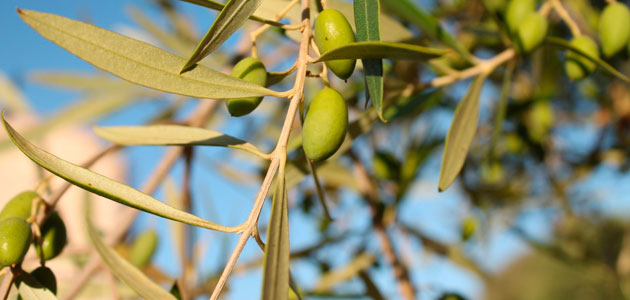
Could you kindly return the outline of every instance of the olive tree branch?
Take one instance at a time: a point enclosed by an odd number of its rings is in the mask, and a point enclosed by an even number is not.
[[[308,60],[307,58],[311,36],[311,27],[309,8],[309,0],[301,0],[302,14],[302,24],[303,24],[297,63],[297,74],[290,103],[277,144],[272,153],[272,159],[262,184],[256,196],[254,205],[245,223],[245,228],[240,234],[239,239],[209,299],[216,300],[219,296],[245,245],[256,229],[257,223],[266,197],[271,185],[275,173],[279,170],[279,175],[284,177],[284,171],[286,163],[287,145],[294,120],[303,96]]]
[[[488,74],[490,73],[499,66],[515,57],[516,53],[513,48],[509,48],[490,59],[481,61],[476,65],[467,69],[452,74],[446,75],[432,79],[430,82],[421,82],[416,85],[416,88],[423,89],[441,87],[482,74]]]

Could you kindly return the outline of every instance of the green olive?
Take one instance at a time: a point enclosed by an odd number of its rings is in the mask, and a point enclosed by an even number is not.
[[[503,166],[498,162],[484,162],[481,166],[481,183],[488,185],[495,185],[499,183],[503,180],[504,175]]]
[[[256,58],[248,57],[238,62],[234,67],[230,75],[261,86],[266,86],[267,80],[267,73],[264,64]],[[231,115],[237,117],[249,114],[251,112],[261,103],[263,96],[259,97],[252,97],[229,99],[226,100],[226,105],[228,110]]]
[[[535,12],[535,7],[536,3],[535,0],[513,0],[508,3],[505,14],[505,19],[508,29],[512,33],[516,33],[520,25],[524,20],[530,13]]]
[[[466,241],[470,239],[474,234],[476,231],[477,225],[477,221],[472,217],[466,217],[461,224],[460,232],[462,240]]]
[[[0,266],[4,267],[18,263],[23,259],[29,247],[32,233],[30,225],[23,219],[15,217],[11,217],[4,220],[0,221]]]
[[[346,103],[341,94],[331,88],[325,88],[318,93],[311,103],[307,112],[304,123],[302,135],[303,137],[303,148],[308,158],[314,161],[320,161],[329,157],[335,153],[341,145],[345,137],[348,123],[348,115]]]
[[[324,53],[339,47],[352,43],[356,41],[354,33],[349,23],[343,14],[337,10],[333,9],[324,9],[318,16],[315,23],[315,31],[314,38],[320,53]],[[335,74],[340,78],[344,80],[350,77],[354,70],[355,66],[356,60],[352,59],[345,59],[341,60],[332,60],[326,62],[326,66]]]
[[[156,232],[152,230],[149,230],[139,235],[134,241],[131,246],[130,253],[130,262],[134,265],[139,268],[144,268],[149,265],[157,247],[158,243],[158,236]]]
[[[529,109],[526,114],[526,118],[525,123],[527,130],[529,136],[532,141],[539,143],[546,137],[550,130],[553,126],[555,122],[555,113],[551,104],[547,101],[542,100],[540,101],[536,101]]]
[[[547,33],[548,22],[546,18],[540,14],[533,12],[524,18],[522,22],[519,26],[517,30],[516,35],[518,46],[519,51],[523,53],[527,53],[531,51],[541,44],[545,37]]]
[[[39,197],[37,193],[33,191],[24,191],[13,197],[4,207],[0,213],[0,221],[6,219],[10,217],[15,217],[20,218],[25,220],[30,217],[31,213],[33,199]]]
[[[374,175],[378,178],[384,180],[395,180],[399,179],[400,175],[401,163],[392,153],[388,152],[381,151],[377,151],[373,158],[373,167]]]
[[[442,295],[441,295],[438,300],[464,300],[466,299],[462,296],[458,294],[454,293],[446,293]]]
[[[596,63],[578,53],[569,50],[566,55],[565,69],[570,80],[575,80],[582,79],[595,70],[596,66]],[[580,50],[594,57],[599,57],[599,52],[597,44],[590,38],[582,35],[574,38],[570,44]]]
[[[614,2],[607,5],[600,17],[599,26],[599,36],[602,47],[602,51],[605,57],[610,57],[618,52],[627,44],[630,39],[630,12],[627,6],[619,2]]]
[[[41,228],[42,242],[41,248],[43,249],[44,259],[49,260],[59,255],[67,243],[67,236],[65,224],[57,212],[53,212],[44,222]],[[36,245],[38,256],[41,252],[39,245]]]

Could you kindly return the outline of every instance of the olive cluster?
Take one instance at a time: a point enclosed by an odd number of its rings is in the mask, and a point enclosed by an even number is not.
[[[304,120],[303,131],[303,148],[308,158],[314,161],[319,161],[327,159],[336,152],[345,139],[348,122],[348,116],[347,105],[341,94],[330,87],[326,87],[316,95],[310,104]],[[355,35],[348,21],[342,13],[334,9],[324,9],[316,19],[314,39],[319,51],[323,53],[341,46],[356,42]],[[268,74],[264,65],[258,58],[248,57],[236,63],[230,75],[261,86],[266,86]],[[227,99],[226,105],[229,112],[232,116],[239,117],[251,113],[261,102],[264,97],[249,97],[247,98]],[[356,63],[355,59],[325,61],[326,67],[342,80],[346,80],[352,75]]]
[[[36,252],[42,260],[49,260],[54,258],[61,253],[67,242],[66,228],[63,221],[60,217],[57,212],[54,212],[45,220],[40,229],[41,237],[41,241],[34,241],[32,237],[32,229],[29,223],[33,218],[35,210],[33,204],[40,197],[35,191],[25,191],[12,198],[4,207],[0,213],[0,266],[5,267],[18,264],[22,261],[28,250],[32,240],[35,245]],[[40,283],[54,293],[56,292],[56,280],[51,270],[45,266],[41,266],[32,271],[31,275]]]
[[[543,42],[547,33],[547,19],[536,10],[536,0],[512,0],[507,4],[504,17],[510,35],[515,45],[516,50],[522,53],[530,52]],[[619,2],[610,2],[601,14],[598,29],[598,36],[601,47],[601,53],[608,58],[613,56],[626,47],[630,50],[630,11],[627,6]],[[595,40],[588,36],[579,34],[574,36],[570,42],[571,46],[582,52],[566,51],[565,70],[569,79],[574,80],[582,79],[595,70],[597,64],[591,59],[587,58],[583,54],[598,59],[600,55],[600,48]]]

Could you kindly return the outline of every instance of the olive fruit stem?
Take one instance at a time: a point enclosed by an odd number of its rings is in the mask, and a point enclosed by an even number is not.
[[[325,88],[326,87],[330,87],[330,84],[328,78],[328,68],[326,64],[322,62],[321,64],[322,68],[322,72],[318,74],[318,78],[319,77],[323,80]],[[311,47],[318,57],[321,55],[321,54],[314,39],[310,40]],[[307,59],[309,63],[313,63],[316,59],[313,58],[309,56]]]
[[[303,13],[302,22],[303,26],[299,49],[297,64],[297,73],[294,86],[291,90],[292,94],[289,106],[277,144],[271,155],[272,159],[262,184],[258,192],[252,209],[246,221],[241,225],[245,225],[243,230],[239,234],[241,235],[211,295],[209,300],[217,300],[245,245],[257,228],[257,223],[266,197],[277,170],[279,178],[284,177],[284,172],[286,164],[287,145],[296,114],[303,98],[304,86],[308,62],[307,58],[311,36],[311,25],[309,12],[310,6],[310,0],[301,0],[301,5]]]
[[[561,0],[550,0],[551,4],[556,12],[562,19],[570,30],[572,35],[575,37],[580,36],[581,34],[579,27],[575,21],[571,17],[569,13],[565,8],[560,1]]]

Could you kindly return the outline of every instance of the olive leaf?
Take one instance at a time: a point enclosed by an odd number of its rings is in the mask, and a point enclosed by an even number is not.
[[[357,32],[357,40],[361,42],[364,41],[380,41],[380,5],[378,0],[354,0],[355,23]],[[383,66],[382,59],[363,59],[362,62],[364,67],[365,81],[369,97],[374,105],[381,120],[385,121],[383,114],[383,90],[384,86],[383,73]]]
[[[434,39],[440,40],[442,42],[452,48],[465,58],[470,60],[472,56],[465,47],[462,46],[449,32],[444,29],[434,17],[418,8],[411,0],[382,0],[383,6],[390,12],[401,19],[414,25],[423,31],[423,33]]]
[[[99,68],[134,83],[162,91],[191,97],[220,99],[270,95],[279,95],[279,93],[202,66],[198,66],[180,76],[179,69],[186,63],[184,59],[154,46],[89,24],[52,14],[26,10],[18,10],[19,16],[40,34],[73,54]]]
[[[438,187],[439,191],[444,191],[451,185],[459,173],[464,164],[467,154],[475,135],[477,128],[479,112],[480,95],[486,75],[479,75],[472,83],[467,93],[457,106],[454,117],[446,137],[440,172]]]
[[[544,42],[545,43],[551,45],[560,47],[565,48],[578,54],[594,62],[610,74],[616,77],[625,82],[630,83],[630,77],[627,76],[618,71],[612,66],[607,63],[603,60],[597,57],[595,57],[574,46],[569,42],[565,40],[555,37],[547,37]]]
[[[25,300],[53,300],[57,299],[53,292],[46,288],[31,275],[28,273],[21,273],[16,280],[16,284],[20,297]]]
[[[94,132],[99,136],[113,143],[121,145],[172,145],[189,146],[194,145],[227,147],[246,151],[264,158],[268,156],[255,146],[241,139],[212,130],[202,128],[177,125],[150,125],[148,126],[126,126],[104,127],[94,127]]]
[[[180,71],[180,74],[188,70],[197,63],[214,51],[243,25],[248,18],[256,11],[262,0],[229,0],[223,8],[206,34],[193,53],[183,66]]]
[[[224,4],[211,0],[178,0],[181,1],[186,2],[204,7],[215,10],[222,11],[225,6]],[[261,17],[255,15],[251,15],[250,14],[249,19],[264,23],[269,25],[276,26],[283,26],[284,24],[271,20]]]
[[[263,273],[262,300],[286,299],[289,292],[289,268],[290,256],[289,235],[288,212],[288,203],[286,193],[284,170],[282,168],[278,176],[279,183],[276,187],[272,202],[271,214],[267,234],[267,242],[265,247],[264,256]]]
[[[139,295],[145,299],[164,299],[177,300],[174,296],[168,292],[162,289],[159,285],[152,281],[138,269],[120,255],[113,249],[102,241],[98,233],[91,220],[89,209],[89,202],[86,206],[86,221],[88,234],[92,244],[104,262],[112,273],[119,279],[127,285]]]
[[[162,217],[191,225],[219,231],[232,232],[235,230],[203,219],[183,211],[174,208],[156,199],[133,188],[118,182],[102,175],[78,166],[53,155],[35,146],[19,134],[4,118],[4,113],[2,113],[2,122],[9,136],[15,145],[20,150],[35,163],[71,183],[83,189],[110,199],[119,203]]]
[[[380,42],[366,41],[348,44],[334,49],[322,54],[315,62],[318,62],[341,59],[380,59],[384,58],[398,60],[418,60],[423,61],[444,55],[447,51],[409,44],[388,42]]]

